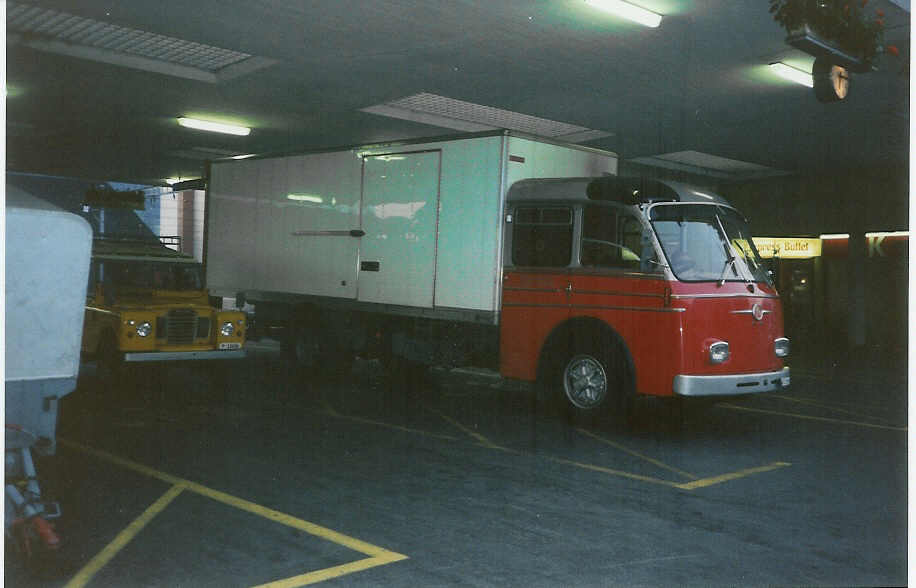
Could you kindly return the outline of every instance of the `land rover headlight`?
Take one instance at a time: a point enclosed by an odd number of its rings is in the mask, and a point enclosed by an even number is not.
[[[143,321],[136,325],[136,334],[140,337],[145,337],[149,336],[152,332],[152,327],[151,323],[147,321]]]
[[[222,323],[220,330],[220,334],[225,337],[233,336],[235,328],[232,321],[226,321]]]
[[[728,360],[730,354],[729,345],[727,342],[720,341],[712,343],[709,348],[709,361],[713,364],[720,364]]]

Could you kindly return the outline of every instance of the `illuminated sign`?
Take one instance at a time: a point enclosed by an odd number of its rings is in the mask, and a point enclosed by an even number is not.
[[[821,238],[788,238],[766,237],[753,237],[753,241],[762,258],[803,259],[822,256]]]

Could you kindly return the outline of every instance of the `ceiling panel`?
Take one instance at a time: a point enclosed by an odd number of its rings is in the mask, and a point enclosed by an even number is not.
[[[217,79],[195,79],[48,51],[42,44],[54,40],[35,31],[7,36],[7,153],[9,170],[153,183],[168,177],[202,175],[206,161],[188,154],[290,151],[453,132],[440,126],[366,113],[360,109],[419,94],[430,94],[610,134],[586,143],[618,152],[625,160],[689,150],[792,172],[854,167],[884,169],[908,165],[910,13],[893,1],[873,0],[869,4],[887,12],[888,38],[899,44],[901,56],[880,58],[876,72],[854,76],[848,101],[821,105],[810,90],[772,77],[765,64],[776,59],[793,59],[810,67],[810,59],[785,44],[785,34],[769,15],[766,0],[642,0],[644,5],[666,16],[658,29],[642,27],[592,9],[582,0],[428,1],[414,0],[338,1],[237,0],[159,1],[42,0],[7,4],[10,17],[24,6],[35,15],[68,14],[103,31],[133,31],[151,41],[146,50],[174,47],[170,60],[193,48],[215,48],[228,62],[181,64],[213,72],[247,59],[258,59],[257,67]],[[240,122],[254,129],[248,137],[221,136],[180,128],[174,119],[193,115]],[[146,53],[142,58],[157,59],[168,55]]]

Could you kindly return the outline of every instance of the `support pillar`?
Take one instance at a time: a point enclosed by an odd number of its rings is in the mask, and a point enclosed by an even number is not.
[[[867,242],[864,230],[857,230],[850,233],[848,244],[848,255],[847,259],[848,267],[848,337],[847,346],[849,350],[853,351],[864,346],[867,340],[866,301],[866,281],[865,268],[867,253]]]

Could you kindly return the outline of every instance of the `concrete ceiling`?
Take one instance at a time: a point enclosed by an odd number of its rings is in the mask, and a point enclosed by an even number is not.
[[[224,154],[290,151],[453,133],[451,129],[369,113],[362,109],[424,92],[607,132],[608,136],[584,143],[617,152],[622,160],[669,161],[729,161],[732,168],[807,173],[833,169],[905,169],[909,159],[909,3],[901,0],[873,0],[867,5],[886,12],[887,42],[899,46],[901,56],[880,58],[877,71],[853,75],[849,98],[842,103],[819,104],[810,89],[776,78],[765,65],[783,59],[810,68],[812,59],[785,44],[785,32],[770,17],[767,0],[638,0],[642,5],[664,15],[661,26],[651,30],[598,11],[581,0],[435,0],[196,0],[192,2],[168,0],[42,0],[7,3],[7,170],[158,184],[166,177],[196,178],[204,174],[206,158]],[[195,74],[190,68],[73,45],[39,34],[22,34],[9,24],[13,15],[27,9],[45,9],[93,22],[161,35],[170,44],[182,40],[253,56],[245,64]],[[238,120],[254,128],[246,138],[179,128],[179,116]]]

